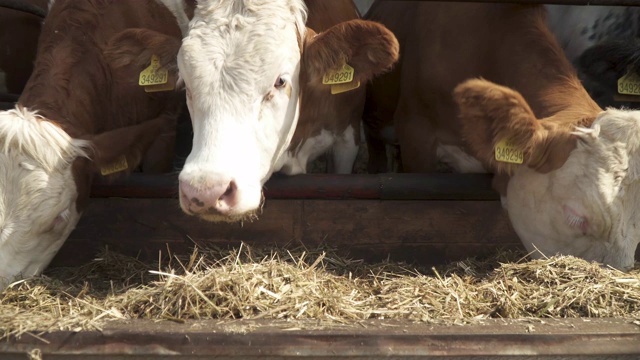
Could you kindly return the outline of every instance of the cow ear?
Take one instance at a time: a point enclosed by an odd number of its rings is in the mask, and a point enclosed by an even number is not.
[[[622,41],[618,40],[605,41],[586,49],[578,59],[577,64],[578,68],[583,74],[605,83],[605,80],[612,84],[616,84],[617,80],[628,72],[638,73],[640,69],[640,40],[636,39],[630,39]]]
[[[104,175],[109,175],[115,173],[128,173],[138,166],[146,152],[161,133],[171,132],[175,125],[175,117],[167,115],[139,124],[120,128],[102,133],[91,138],[92,147],[93,153],[89,155],[93,161],[96,168]]]
[[[104,53],[105,57],[111,66],[118,68],[126,66],[135,66],[142,69],[148,66],[152,55],[158,56],[160,65],[175,73],[177,69],[176,58],[181,45],[181,39],[147,29],[133,28],[118,33],[111,38],[104,49]]]
[[[463,138],[473,155],[496,173],[511,174],[518,165],[523,164],[543,173],[549,172],[562,166],[576,145],[576,136],[572,134],[571,129],[558,127],[553,119],[538,120],[522,95],[511,89],[480,79],[473,79],[462,83],[455,88],[453,96],[458,106]]]
[[[389,70],[397,62],[399,55],[399,44],[393,33],[379,23],[362,20],[350,20],[336,25],[318,35],[309,28],[305,37],[302,62],[302,68],[309,82],[315,85],[320,85],[324,75],[341,69],[345,63],[354,68],[354,81],[366,82],[376,76]]]

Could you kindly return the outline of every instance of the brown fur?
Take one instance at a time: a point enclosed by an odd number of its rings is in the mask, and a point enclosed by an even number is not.
[[[366,81],[390,68],[397,61],[398,45],[393,35],[381,25],[357,20],[359,13],[351,0],[344,0],[328,2],[323,0],[306,0],[309,11],[308,27],[304,41],[301,80],[302,87],[301,94],[300,118],[289,149],[295,149],[307,139],[317,135],[324,129],[337,135],[343,133],[350,124],[354,130],[356,144],[360,143],[360,125],[364,103]],[[355,68],[354,81],[361,81],[361,88],[335,95],[331,95],[331,87],[320,82],[325,73],[341,68],[345,62]],[[340,51],[327,51],[329,43],[334,50],[338,44]],[[367,52],[361,52],[365,45],[369,47]]]
[[[454,98],[460,109],[460,117],[462,121],[462,132],[466,142],[473,154],[490,168],[499,173],[511,173],[516,165],[508,163],[495,161],[495,147],[502,139],[508,139],[524,152],[524,163],[542,172],[548,172],[562,165],[575,145],[575,140],[570,133],[573,129],[562,124],[567,118],[562,116],[544,121],[539,121],[521,95],[512,89],[494,84],[485,80],[475,79],[464,82],[454,90]]]
[[[316,32],[322,32],[339,23],[355,19],[359,19],[360,15],[356,6],[351,0],[346,1],[342,0],[334,0],[330,1],[322,0],[305,0],[309,16],[306,24],[307,28],[313,29]]]
[[[38,112],[50,121],[54,121],[72,137],[93,140],[93,148],[90,152],[93,162],[78,159],[74,165],[74,173],[79,193],[78,201],[79,211],[85,202],[92,175],[99,167],[109,164],[124,154],[127,158],[129,171],[137,167],[148,148],[163,134],[163,142],[175,132],[175,120],[181,107],[183,95],[175,91],[147,93],[138,84],[139,73],[150,64],[150,54],[157,54],[170,69],[175,69],[175,57],[180,45],[181,33],[171,12],[154,0],[128,2],[113,0],[56,0],[46,20],[39,43],[35,69],[19,101],[21,105]],[[150,168],[143,164],[143,170],[154,172],[170,170],[173,149],[171,140],[170,145],[159,157],[166,160],[153,159],[154,167]]]
[[[544,173],[562,166],[576,142],[571,133],[576,125],[588,126],[601,110],[589,97],[555,39],[546,26],[543,6],[499,4],[482,4],[402,1],[392,3],[376,2],[369,13],[370,17],[390,27],[401,41],[403,48],[401,64],[385,84],[372,84],[370,102],[382,101],[372,113],[386,115],[385,121],[379,121],[378,128],[395,123],[402,154],[402,162],[407,172],[434,172],[437,161],[436,148],[439,143],[465,148],[491,170],[509,172],[514,166],[494,161],[494,145],[505,137],[517,142],[525,153],[526,164]],[[389,102],[395,95],[397,102]],[[395,114],[390,120],[387,114]],[[476,80],[481,77],[489,81]]]
[[[312,38],[306,37],[303,64],[310,85],[322,87],[322,76],[327,72],[339,70],[346,62],[356,69],[354,76],[354,81],[360,81],[364,83],[376,75],[388,71],[398,59],[399,47],[395,36],[383,26],[377,23],[360,20],[352,20],[347,22],[343,22]],[[335,51],[336,46],[340,51]]]

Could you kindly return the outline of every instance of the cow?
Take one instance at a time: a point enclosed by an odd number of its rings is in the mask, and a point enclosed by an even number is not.
[[[4,287],[11,281],[40,273],[49,263],[77,223],[88,202],[91,183],[95,176],[113,177],[129,172],[140,164],[144,172],[155,173],[170,170],[172,153],[172,135],[175,130],[175,120],[184,100],[184,92],[175,90],[177,75],[175,60],[183,36],[177,18],[165,4],[155,0],[133,1],[99,0],[56,0],[51,6],[40,35],[34,69],[14,109],[0,112],[0,261],[0,286]],[[163,152],[146,156],[147,150]]]
[[[300,104],[315,102],[315,88],[334,87],[323,82],[349,81],[336,84],[334,89],[339,91],[363,85],[375,75],[388,70],[398,58],[398,44],[392,33],[379,24],[360,20],[342,22],[320,33],[307,28],[307,11],[303,0],[244,0],[212,1],[200,1],[178,55],[178,68],[186,89],[188,107],[194,127],[193,147],[179,176],[179,201],[183,212],[210,221],[236,222],[255,217],[262,203],[262,187],[272,173],[282,168],[300,115],[304,110]],[[309,23],[315,22],[314,17],[323,13],[309,13]]]
[[[0,7],[0,70],[4,75],[4,83],[0,85],[0,91],[12,94],[20,94],[32,71],[36,52],[38,36],[39,37],[42,18],[33,14],[12,9]],[[45,10],[47,6],[47,0],[30,0],[25,2]]]
[[[403,49],[400,62],[383,82],[373,81],[367,99],[375,103],[376,111],[366,111],[368,116],[389,116],[393,119],[372,119],[384,124],[395,124],[395,136],[400,145],[403,169],[409,172],[433,172],[440,160],[459,172],[494,172],[494,186],[501,196],[503,205],[518,236],[533,257],[558,254],[573,255],[627,270],[634,265],[634,253],[640,238],[640,216],[638,200],[640,193],[640,112],[600,108],[588,94],[546,23],[545,7],[532,5],[391,1],[380,1],[373,4],[366,18],[382,23],[395,33]],[[389,101],[390,97],[398,100],[395,104]]]
[[[631,68],[640,56],[638,45],[640,41],[640,7],[604,6],[582,6],[546,5],[548,12],[548,23],[551,31],[555,34],[569,61],[574,65],[583,84],[593,99],[602,107],[617,106],[638,107],[637,97],[619,94],[618,80],[628,73],[639,74],[636,69]],[[622,89],[622,93],[630,93]],[[640,90],[635,93],[640,94]]]
[[[299,120],[289,147],[283,156],[282,165],[280,172],[289,175],[301,174],[306,173],[308,163],[330,150],[331,156],[328,163],[330,171],[339,174],[347,174],[352,172],[360,141],[361,122],[365,99],[365,85],[344,93],[332,95],[330,86],[323,87],[307,87],[305,96],[301,98],[300,114]],[[305,0],[308,11],[311,15],[306,24],[307,28],[317,33],[326,31],[331,27],[342,22],[360,18],[359,11],[351,0],[336,0],[329,2],[325,0]]]

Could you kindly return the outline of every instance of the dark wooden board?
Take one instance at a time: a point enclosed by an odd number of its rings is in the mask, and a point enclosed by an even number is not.
[[[474,2],[497,3],[509,3],[532,4],[547,4],[570,5],[580,5],[584,6],[589,5],[624,6],[639,6],[638,0],[466,0],[462,1],[458,0],[445,0],[444,1],[457,2]],[[443,1],[443,0],[412,0],[415,1]],[[396,0],[383,0],[386,1],[398,1]]]
[[[491,174],[461,174],[445,173],[423,174],[400,174],[390,173],[377,175],[359,174],[344,175],[326,174],[312,174],[292,176],[274,175],[264,186],[266,199],[359,199],[400,200],[498,200],[498,194],[491,188]],[[178,190],[177,174],[159,175],[146,175],[135,173],[128,177],[109,182],[98,177],[92,189],[92,197],[171,198],[177,198]]]
[[[100,332],[57,332],[40,335],[40,339],[28,335],[0,343],[2,359],[26,359],[25,354],[37,348],[41,351],[44,359],[158,359],[161,355],[177,359],[277,359],[294,357],[312,359],[527,359],[638,359],[640,355],[640,327],[628,319],[546,319],[542,320],[484,320],[476,324],[456,325],[436,325],[395,321],[366,321],[352,324],[338,325],[319,324],[314,321],[237,320],[233,321],[189,321],[183,324],[137,320],[111,323]]]
[[[498,201],[430,201],[374,200],[290,200],[268,199],[259,220],[242,224],[214,224],[183,215],[175,199],[97,198],[92,200],[77,227],[53,261],[52,266],[68,266],[79,265],[92,259],[100,248],[106,245],[118,252],[130,255],[139,255],[144,259],[157,259],[158,251],[166,252],[167,246],[175,253],[188,253],[195,243],[225,247],[237,246],[242,242],[252,245],[305,246],[312,248],[325,244],[335,247],[342,253],[354,258],[375,261],[388,258],[430,265],[459,260],[469,256],[488,254],[500,247],[514,248],[521,246]]]

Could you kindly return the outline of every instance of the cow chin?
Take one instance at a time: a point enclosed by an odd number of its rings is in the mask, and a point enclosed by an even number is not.
[[[81,214],[77,213],[74,208],[70,213],[65,224],[61,224],[62,228],[57,231],[52,231],[38,236],[33,234],[14,233],[6,242],[11,243],[14,247],[6,246],[0,247],[0,291],[8,286],[10,286],[12,282],[38,275],[46,268],[62,246],[80,219]],[[24,251],[16,250],[23,246]]]
[[[250,211],[240,214],[231,214],[227,215],[221,214],[196,214],[196,216],[206,221],[216,223],[238,223],[251,222],[258,219],[259,210]]]

